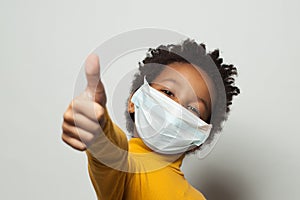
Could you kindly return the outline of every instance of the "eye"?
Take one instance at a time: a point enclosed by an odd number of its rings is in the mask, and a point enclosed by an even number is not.
[[[175,96],[171,91],[164,89],[159,90],[169,97],[174,97]]]
[[[190,106],[187,106],[187,109],[194,113],[196,116],[200,118],[200,111],[196,108],[192,106],[188,105]]]

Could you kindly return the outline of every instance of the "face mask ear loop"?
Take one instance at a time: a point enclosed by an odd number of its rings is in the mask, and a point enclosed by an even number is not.
[[[144,84],[147,84],[145,83],[149,84],[146,78],[146,74],[144,77]]]

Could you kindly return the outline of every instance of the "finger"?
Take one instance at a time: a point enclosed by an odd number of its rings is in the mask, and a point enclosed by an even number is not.
[[[78,100],[74,99],[72,103],[73,114],[74,113],[80,113],[83,115],[96,122],[96,121],[100,121],[102,120],[104,116],[105,110],[102,106],[97,103],[91,101],[83,100]]]
[[[87,82],[87,86],[86,91],[91,98],[93,98],[93,100],[103,106],[105,106],[106,102],[106,98],[105,91],[103,84],[101,81],[100,76],[100,68],[99,57],[95,54],[90,54],[87,59],[85,63],[85,71]]]
[[[100,67],[99,60],[98,56],[94,54],[90,54],[86,60],[85,66],[85,70],[87,81],[87,87],[93,89],[94,89],[97,87],[98,83],[100,80]]]
[[[72,125],[75,125],[73,111],[72,107],[69,107],[65,112],[63,116],[64,123],[68,123]]]
[[[67,123],[63,123],[62,127],[63,131],[64,134],[68,135],[68,136],[78,140],[78,141],[82,142],[87,145],[91,143],[95,137],[95,135],[85,130],[75,126],[71,125]]]
[[[75,119],[74,115],[77,113],[80,113],[87,116],[89,119],[94,121],[97,122],[98,120],[97,116],[101,117],[100,116],[102,111],[104,113],[103,109],[100,105],[92,101],[80,99],[78,98],[79,99],[74,99],[70,104],[63,116],[64,121],[70,124],[75,125]]]
[[[82,151],[86,150],[86,145],[80,141],[75,138],[73,138],[67,134],[63,133],[62,136],[62,140],[67,144],[73,148],[77,150]]]
[[[85,116],[81,114],[78,113],[74,115],[75,121],[75,126],[95,135],[100,134],[98,133],[102,132],[102,129],[98,121],[95,121],[91,120]]]

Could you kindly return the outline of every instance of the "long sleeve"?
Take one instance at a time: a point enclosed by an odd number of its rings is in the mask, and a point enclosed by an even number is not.
[[[180,200],[184,199],[191,200],[205,200],[205,197],[188,183],[180,169],[184,155],[178,157],[178,155],[163,155],[153,152],[150,148],[146,146],[141,138],[133,138],[128,142],[126,136],[120,128],[114,125],[106,112],[107,122],[102,133],[100,133],[94,144],[86,151],[88,158],[88,166],[89,174],[99,200],[133,200],[137,199],[150,200]]]
[[[106,109],[105,113],[107,121],[105,126],[103,130],[99,135],[91,146],[86,151],[88,159],[88,167],[90,178],[92,182],[99,200],[118,200],[123,198],[124,189],[126,180],[126,170],[128,166],[127,155],[128,145],[127,138],[123,131],[112,122]]]

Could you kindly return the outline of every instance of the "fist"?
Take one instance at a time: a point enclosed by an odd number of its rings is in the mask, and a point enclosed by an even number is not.
[[[96,136],[100,134],[106,123],[106,119],[104,114],[106,107],[106,97],[105,90],[100,78],[100,67],[98,55],[92,54],[88,56],[88,57],[85,63],[85,73],[87,81],[87,86],[85,90],[77,97],[72,100],[68,107],[63,116],[62,132],[62,140],[67,144],[73,148],[77,150],[82,151],[86,150],[89,145],[91,145]]]

